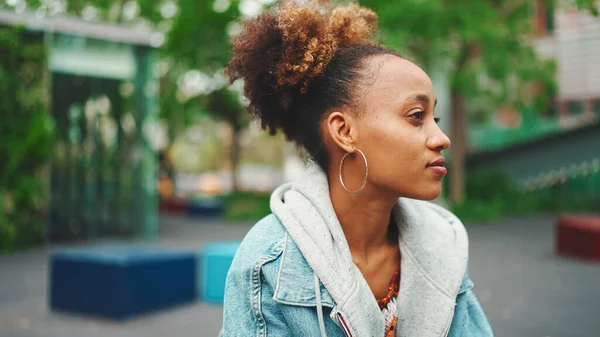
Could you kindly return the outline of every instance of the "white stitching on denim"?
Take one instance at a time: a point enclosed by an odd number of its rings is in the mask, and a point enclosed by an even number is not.
[[[301,307],[310,308],[314,308],[316,304],[312,303],[303,303],[292,301],[287,301],[279,299],[274,299],[276,302],[287,305]],[[322,302],[323,307],[332,308],[333,308],[335,304],[326,302]]]
[[[280,269],[278,275],[277,282],[273,297],[276,298],[279,290],[280,285],[280,281],[282,277],[282,272],[287,250],[288,235],[289,235],[287,231],[285,232],[284,241],[285,239],[284,244],[282,257],[280,265]]]
[[[251,300],[251,307],[257,321],[257,337],[267,337],[267,326],[261,309],[261,293],[260,272],[263,265],[277,258],[283,249],[283,241],[278,241],[273,247],[270,252],[258,259],[252,269],[251,282],[252,293]]]

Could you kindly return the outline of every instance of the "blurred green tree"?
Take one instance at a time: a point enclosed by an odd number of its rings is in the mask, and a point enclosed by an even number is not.
[[[189,72],[183,75],[183,88],[179,88],[179,98],[187,101],[187,97],[181,98],[186,85],[191,93],[187,105],[196,106],[213,118],[226,122],[230,128],[230,158],[232,178],[234,190],[238,190],[238,184],[237,173],[240,159],[239,144],[241,131],[248,126],[249,118],[241,101],[239,93],[227,86],[227,80],[223,72],[230,58],[230,36],[240,30],[235,20],[241,16],[240,1],[220,0],[212,1],[178,0],[178,13],[168,34],[165,49],[171,59],[188,69],[198,69],[202,71],[194,76]],[[257,14],[263,7],[253,9]]]
[[[404,0],[400,1],[382,0],[365,0],[360,3],[375,10],[379,14],[382,43],[400,51],[423,67],[431,74],[439,74],[447,79],[450,96],[450,134],[452,140],[449,185],[451,202],[458,203],[463,199],[465,187],[465,168],[467,121],[467,102],[474,100],[484,101],[491,107],[487,112],[493,112],[494,108],[505,106],[513,107],[534,106],[541,110],[550,103],[548,99],[556,90],[554,76],[556,68],[552,60],[541,60],[532,46],[535,37],[534,22],[535,5],[550,8],[559,4],[552,0],[531,1],[527,0],[485,0],[481,1],[465,0]],[[597,15],[596,0],[576,0],[576,5]]]
[[[41,35],[24,33],[20,28],[0,27],[0,111],[0,252],[41,242],[43,237],[43,226],[45,203],[44,167],[51,155],[53,147],[53,125],[47,109],[48,96],[47,92],[46,49]]]
[[[194,0],[67,0],[61,11],[90,20],[109,22],[136,26],[143,29],[151,29],[165,34],[165,42],[160,50],[157,71],[160,78],[160,117],[167,125],[167,132],[169,144],[189,126],[197,122],[203,114],[228,124],[231,130],[230,166],[234,189],[238,190],[237,175],[239,160],[239,134],[249,124],[249,118],[236,90],[228,87],[223,71],[229,59],[230,35],[235,34],[237,27],[234,20],[241,16],[244,9],[247,14],[256,14],[274,1],[264,0],[252,2],[252,6],[248,7],[247,1],[231,0],[200,1]],[[46,1],[38,0],[28,0],[27,4],[28,8],[40,9],[48,14],[54,10],[48,6]]]

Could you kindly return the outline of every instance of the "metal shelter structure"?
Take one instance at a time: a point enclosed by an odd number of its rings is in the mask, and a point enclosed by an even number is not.
[[[50,201],[48,212],[47,231],[49,240],[92,240],[108,238],[134,237],[153,238],[158,237],[158,217],[156,183],[157,172],[156,155],[151,143],[157,120],[157,106],[158,84],[154,72],[154,49],[162,43],[162,36],[152,32],[143,32],[115,25],[95,23],[67,17],[38,18],[32,13],[16,13],[0,9],[0,26],[20,27],[44,40],[47,47],[51,114],[55,122],[56,144],[49,177]]]

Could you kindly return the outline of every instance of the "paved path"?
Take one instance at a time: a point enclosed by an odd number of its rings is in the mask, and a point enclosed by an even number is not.
[[[498,337],[600,337],[600,263],[596,264],[557,258],[552,252],[554,218],[550,217],[525,218],[509,219],[493,223],[468,226],[471,243],[471,277],[476,285],[474,290],[479,297]],[[216,336],[221,324],[221,307],[201,304],[189,305],[172,310],[140,317],[123,324],[90,318],[48,312],[46,299],[47,265],[48,249],[43,249],[0,257],[0,337],[82,337],[86,336],[135,337]],[[249,228],[248,224],[233,224],[162,217],[161,221],[162,237],[158,244],[196,249],[208,241],[241,238]]]
[[[558,257],[553,254],[554,230],[555,217],[536,217],[532,218],[506,219],[499,222],[468,227],[470,239],[470,274],[475,283],[475,292],[478,296],[494,329],[496,336],[551,337],[600,337],[600,264],[573,260]]]
[[[46,294],[47,288],[48,254],[51,249],[44,249],[4,256],[0,256],[0,337],[140,337],[216,336],[221,326],[222,309],[218,306],[213,306],[199,303],[136,318],[123,325],[109,321],[72,315],[52,313],[48,309]],[[161,238],[156,244],[184,248],[199,249],[203,243],[218,240],[226,240],[242,238],[249,228],[249,224],[236,224],[204,220],[190,221],[185,219],[172,217],[161,217]]]

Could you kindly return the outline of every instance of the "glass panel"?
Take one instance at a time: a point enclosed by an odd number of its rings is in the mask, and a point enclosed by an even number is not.
[[[133,84],[117,80],[55,73],[51,76],[53,80],[53,113],[56,120],[59,140],[56,147],[52,168],[52,208],[51,231],[53,239],[94,239],[110,237],[128,237],[136,234],[140,219],[134,211],[135,203],[134,181],[140,168],[136,164],[134,159],[139,145],[136,122],[132,121],[133,95],[124,93],[122,87]]]

